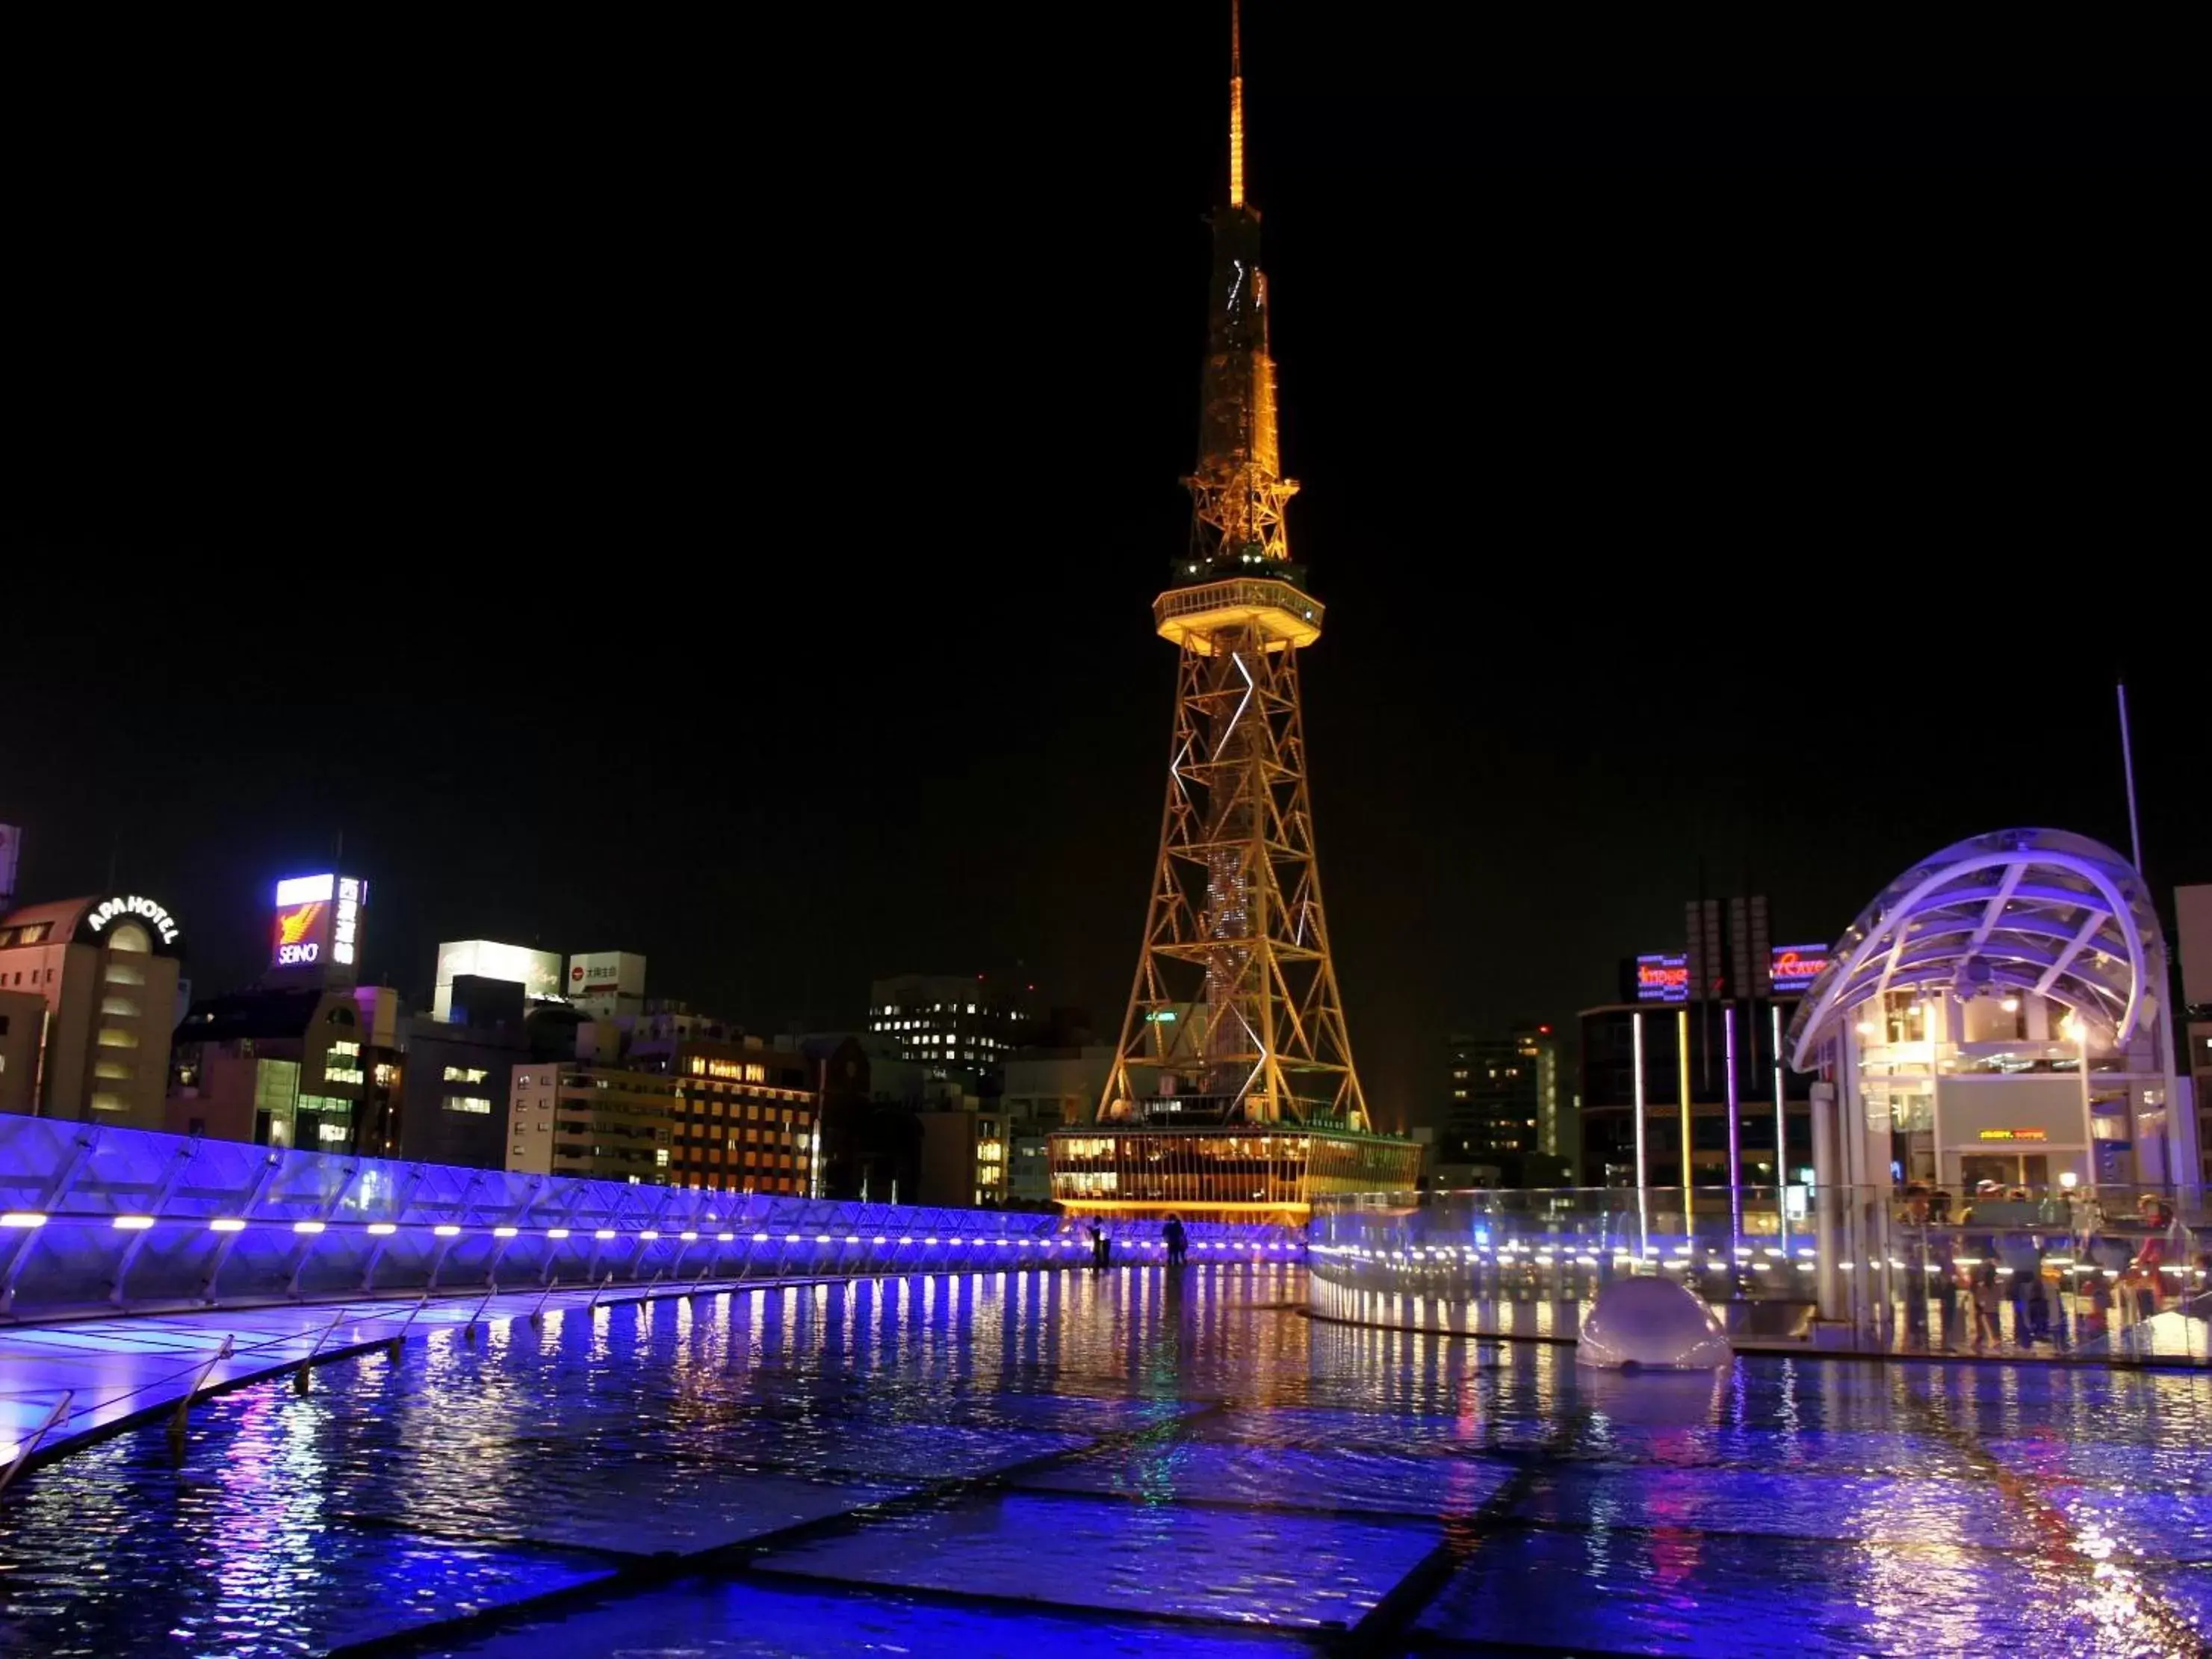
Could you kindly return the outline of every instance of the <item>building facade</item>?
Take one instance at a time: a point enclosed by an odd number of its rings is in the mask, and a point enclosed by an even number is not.
[[[1109,1044],[1086,1043],[1068,1047],[1024,1048],[1007,1062],[997,1110],[1004,1117],[1004,1159],[988,1171],[979,1165],[978,1176],[1003,1169],[1004,1176],[998,1187],[1000,1201],[1024,1206],[1043,1206],[1051,1197],[1050,1135],[1055,1131],[1091,1122],[1113,1067],[1116,1050]]]
[[[27,1115],[36,1115],[39,1072],[47,1012],[45,999],[34,992],[0,988],[0,1112]]]
[[[1562,1116],[1559,1043],[1550,1024],[1525,1021],[1500,1038],[1455,1034],[1446,1046],[1443,1109],[1435,1157],[1447,1164],[1492,1165],[1511,1171],[1539,1157],[1555,1158],[1559,1154]]]
[[[9,1014],[7,1048],[20,1080],[8,1089],[40,1115],[151,1128],[161,1127],[183,946],[180,926],[165,906],[141,894],[124,893],[18,908],[0,917],[0,990],[39,998],[36,1059],[27,1061],[15,1052],[21,1033],[34,1023],[27,1004]],[[22,1088],[21,1073],[27,1067],[34,1079]]]
[[[2179,1061],[2177,1083],[2187,1088],[2197,1121],[2200,1180],[2212,1188],[2212,884],[2177,888],[2176,908],[2183,990],[2185,1055]]]
[[[818,1097],[817,1066],[801,1052],[768,1046],[757,1038],[720,1042],[697,1038],[682,1043],[674,1058],[676,1107],[672,1183],[696,1189],[817,1196]]]
[[[1010,982],[994,981],[984,976],[906,975],[873,981],[870,989],[868,1029],[890,1039],[902,1060],[923,1066],[940,1076],[963,1075],[972,1079],[999,1069],[1033,1030],[1026,988]]]
[[[532,1060],[522,984],[463,975],[447,983],[449,1018],[419,1015],[404,1021],[404,1060],[398,1155],[407,1159],[495,1170],[507,1168],[512,1138],[509,1133],[514,1073]]]
[[[1838,941],[1790,1024],[1790,1060],[1814,1073],[1815,1160],[1823,1182],[1884,1191],[1901,1182],[1968,1193],[1982,1180],[2030,1188],[2191,1189],[2203,1178],[2195,1114],[2179,1109],[2179,1042],[2164,931],[2139,874],[2122,854],[2088,837],[2045,828],[2014,828],[1973,836],[1920,860],[1875,897]]]
[[[646,1185],[672,1184],[677,1121],[676,1079],[667,1073],[632,1071],[618,1065],[602,1066],[571,1058],[537,1058],[517,1064],[513,1072],[506,1130],[508,1149],[504,1167],[512,1171],[586,1177]],[[488,1116],[496,1107],[487,1097],[482,1109]]]
[[[175,1032],[164,1115],[168,1131],[305,1150],[392,1156],[398,1147],[398,1115],[404,1086],[397,993],[381,987],[323,989],[307,988],[252,991],[195,1002]]]
[[[1812,1079],[1780,1062],[1796,1000],[1784,997],[1746,1004],[1730,1001],[1626,1003],[1585,1010],[1580,1017],[1579,1180],[1583,1185],[1699,1189],[1701,1208],[1711,1189],[1803,1185],[1814,1160],[1809,1112]]]

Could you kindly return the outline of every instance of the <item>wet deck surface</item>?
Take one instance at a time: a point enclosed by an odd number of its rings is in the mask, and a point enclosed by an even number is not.
[[[2212,1378],[2184,1372],[1746,1357],[1716,1376],[1622,1377],[1577,1371],[1570,1347],[1354,1329],[1306,1319],[1298,1269],[1203,1266],[1171,1282],[1158,1270],[862,1282],[555,1313],[461,1341],[453,1328],[325,1368],[304,1398],[277,1379],[202,1404],[179,1459],[156,1427],[112,1437],[27,1477],[0,1507],[0,1652],[460,1652],[552,1659],[615,1651],[701,1654],[1134,1654],[2194,1652],[2212,1600]]]

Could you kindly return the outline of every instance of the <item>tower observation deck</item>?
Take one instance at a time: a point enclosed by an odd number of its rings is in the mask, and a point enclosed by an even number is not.
[[[1314,839],[1298,678],[1299,653],[1320,639],[1324,612],[1291,556],[1285,507],[1298,486],[1280,471],[1274,365],[1268,349],[1268,284],[1260,262],[1260,213],[1244,199],[1241,29],[1232,0],[1228,201],[1210,217],[1213,245],[1197,463],[1185,482],[1194,504],[1188,545],[1152,605],[1157,632],[1179,649],[1178,684],[1160,842],[1132,995],[1096,1124],[1052,1139],[1054,1197],[1074,1212],[1179,1212],[1189,1218],[1300,1219],[1316,1193],[1413,1187],[1420,1152],[1413,1142],[1374,1134],[1351,1051],[1330,950]]]

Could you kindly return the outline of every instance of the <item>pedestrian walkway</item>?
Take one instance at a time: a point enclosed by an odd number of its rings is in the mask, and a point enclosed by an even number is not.
[[[311,1359],[319,1364],[398,1340],[425,1338],[475,1322],[491,1324],[591,1304],[594,1291],[580,1288],[547,1294],[533,1290],[409,1299],[251,1306],[198,1312],[92,1319],[38,1326],[0,1327],[0,1475],[26,1454],[40,1462],[123,1425],[173,1408],[188,1392],[197,1396],[283,1373]],[[599,1290],[600,1304],[817,1282],[811,1279],[736,1280]]]

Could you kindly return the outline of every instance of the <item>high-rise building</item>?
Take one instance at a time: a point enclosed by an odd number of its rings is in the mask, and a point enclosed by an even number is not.
[[[1512,1184],[1523,1184],[1518,1177],[1522,1165],[1560,1154],[1561,1112],[1559,1042],[1549,1024],[1530,1022],[1513,1026],[1504,1036],[1487,1038],[1462,1034],[1450,1036],[1445,1052],[1444,1098],[1437,1156],[1447,1163],[1498,1166]]]
[[[904,975],[874,981],[871,986],[868,1027],[896,1043],[899,1058],[929,1068],[936,1076],[975,1079],[998,1070],[1033,1027],[1027,988],[1018,982],[994,981],[987,976]]]
[[[1415,1143],[1374,1135],[1352,1054],[1328,945],[1308,784],[1298,669],[1301,652],[1321,637],[1323,611],[1291,556],[1284,509],[1297,486],[1281,471],[1258,211],[1244,200],[1241,56],[1232,9],[1228,201],[1212,216],[1213,257],[1198,462],[1186,483],[1194,501],[1190,544],[1154,604],[1156,629],[1180,653],[1162,836],[1134,985],[1096,1123],[1052,1139],[1053,1194],[1071,1211],[1298,1219],[1322,1193],[1414,1186],[1421,1155]],[[1188,1006],[1195,1017],[1168,1024],[1158,1013]]]
[[[0,1093],[34,1114],[154,1129],[161,1126],[183,945],[179,922],[164,905],[144,895],[127,892],[20,907],[0,915],[0,992],[15,994],[0,1012],[9,1026],[0,1048],[15,1080],[0,1079]]]
[[[755,1038],[731,1042],[687,1040],[675,1054],[676,1118],[671,1182],[692,1188],[814,1196],[818,1112],[817,1067],[799,1051],[769,1047]]]

